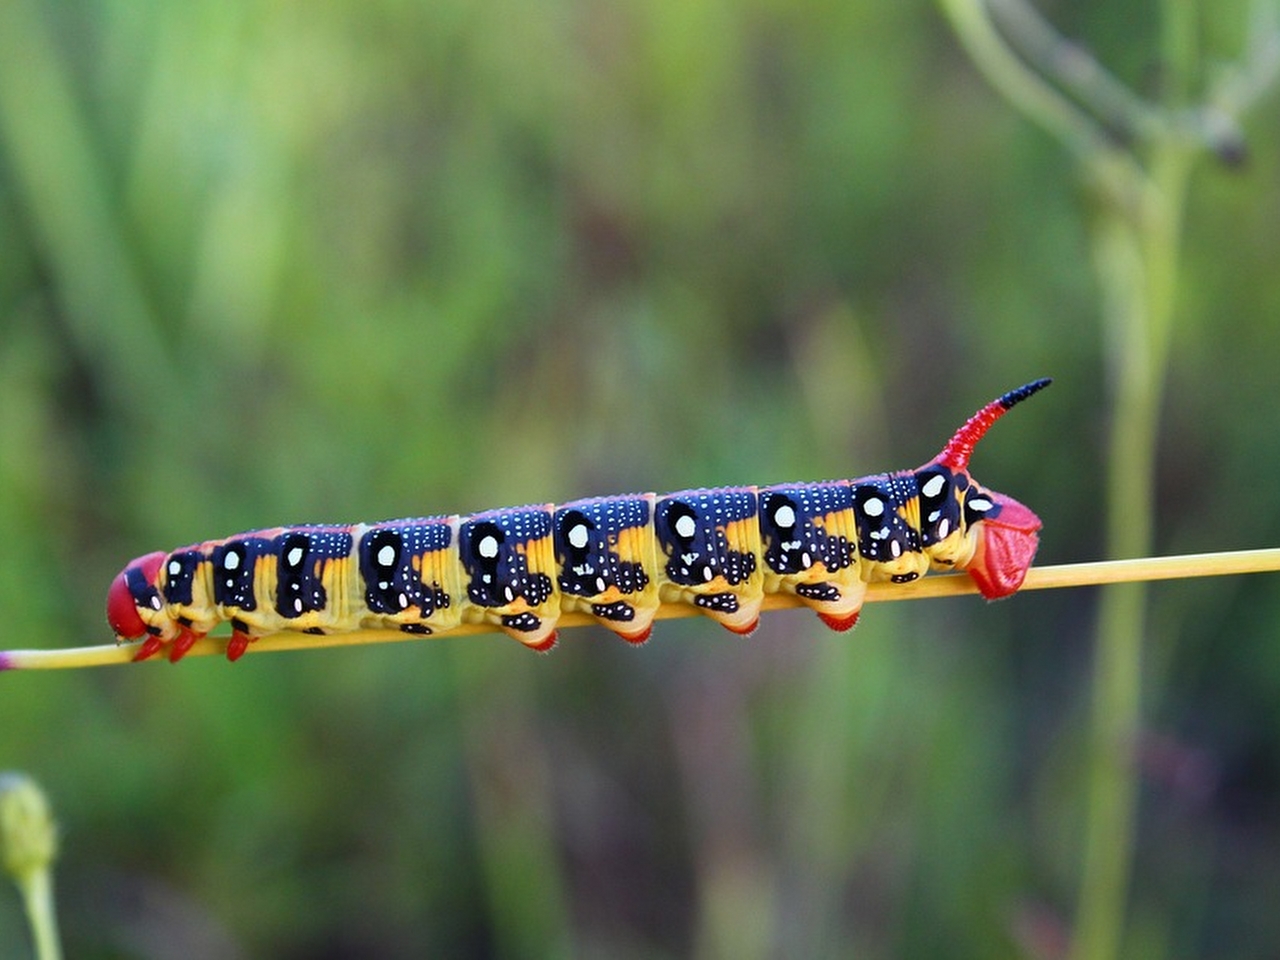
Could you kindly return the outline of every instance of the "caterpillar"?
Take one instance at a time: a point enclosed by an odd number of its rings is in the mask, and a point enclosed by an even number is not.
[[[329,634],[388,628],[421,635],[443,635],[463,623],[488,623],[537,651],[550,650],[562,611],[583,611],[631,644],[646,641],[661,603],[686,603],[740,635],[755,630],[764,594],[790,592],[837,632],[853,628],[869,581],[911,582],[932,569],[967,571],[987,600],[1016,592],[1035,556],[1041,522],[1033,511],[1012,498],[978,485],[967,470],[976,443],[1007,410],[1051,383],[1046,377],[1010,391],[983,407],[959,428],[936,457],[917,469],[844,480],[634,494],[369,524],[299,526],[260,530],[136,558],[114,579],[107,596],[107,619],[119,642],[144,638],[134,659],[143,660],[165,650],[174,663],[221,622],[231,623],[226,655],[236,661],[256,637],[287,630]]]

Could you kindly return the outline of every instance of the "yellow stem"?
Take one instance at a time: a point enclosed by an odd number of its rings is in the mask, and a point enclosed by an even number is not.
[[[1031,568],[1028,572],[1021,591],[1280,571],[1280,548],[1092,562]],[[128,643],[45,650],[31,649],[0,652],[0,669],[65,669],[131,663],[140,644]],[[249,647],[252,653],[311,649],[420,640],[424,637],[395,630],[367,630],[350,633],[319,635],[285,631],[260,638]],[[884,602],[976,594],[976,584],[965,574],[934,575],[908,584],[870,583],[866,602]],[[190,657],[224,654],[227,638],[213,636],[196,642],[185,656]],[[487,624],[464,624],[441,635],[440,639],[496,633],[498,628]],[[763,610],[770,611],[800,608],[802,602],[788,594],[766,595]],[[657,613],[658,620],[697,616],[700,612],[686,604],[664,604]],[[564,613],[558,626],[568,628],[590,625],[596,622],[583,613]]]

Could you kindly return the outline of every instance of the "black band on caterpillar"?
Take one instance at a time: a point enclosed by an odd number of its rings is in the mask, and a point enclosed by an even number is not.
[[[797,596],[834,629],[848,629],[856,622],[868,581],[910,582],[932,569],[966,569],[989,600],[1017,591],[1035,554],[1040,520],[1023,504],[974,482],[967,469],[975,445],[1002,413],[1050,383],[1044,378],[1011,391],[981,409],[956,432],[937,457],[915,470],[833,481],[625,495],[488,511],[470,516],[427,517],[347,526],[303,526],[256,531],[133,560],[114,581],[108,594],[108,620],[119,639],[144,638],[137,660],[166,649],[174,661],[221,622],[231,623],[228,658],[237,659],[255,637],[286,630],[327,634],[389,628],[420,635],[440,635],[464,623],[489,623],[536,650],[550,649],[561,611],[582,610],[632,644],[646,640],[661,603],[688,603],[736,633],[754,630],[765,594],[784,592]]]

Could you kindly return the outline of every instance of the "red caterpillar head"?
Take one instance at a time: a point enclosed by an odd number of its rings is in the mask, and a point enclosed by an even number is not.
[[[122,639],[135,639],[152,632],[151,627],[164,606],[158,587],[158,575],[167,555],[162,552],[155,552],[134,560],[115,578],[108,592],[107,607],[107,619],[115,634]]]
[[[974,553],[966,568],[985,598],[994,599],[1009,595],[1020,587],[1036,552],[1041,521],[1032,510],[1007,495],[983,489],[970,480],[964,503],[965,514],[981,529],[974,545]],[[967,478],[969,460],[975,446],[992,424],[1013,406],[1047,386],[1052,381],[1046,378],[1037,380],[1009,392],[982,408],[959,429],[931,464],[940,465]]]

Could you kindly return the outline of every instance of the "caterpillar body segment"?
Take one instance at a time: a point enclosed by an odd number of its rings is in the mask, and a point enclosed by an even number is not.
[[[562,611],[583,611],[630,643],[644,642],[662,603],[689,604],[735,633],[753,631],[766,593],[792,593],[837,631],[854,626],[869,582],[907,583],[933,570],[966,570],[989,600],[1017,591],[1035,555],[1040,520],[1015,499],[977,485],[967,470],[975,444],[1005,411],[1050,383],[1041,379],[1002,396],[970,417],[935,458],[917,469],[846,480],[633,494],[488,511],[468,516],[440,516],[344,526],[320,525],[266,529],[138,558],[124,569],[108,590],[107,619],[120,640],[143,638],[136,660],[164,651],[174,661],[221,622],[232,625],[227,657],[238,659],[254,638],[286,630],[327,634],[389,628],[420,635],[443,635],[461,624],[488,623],[537,651],[551,648]]]
[[[658,579],[652,574],[657,568],[657,545],[650,531],[656,497],[651,493],[579,500],[556,508],[553,518],[554,538],[562,610],[586,612],[630,643],[643,643],[650,634],[654,617],[661,603]]]

